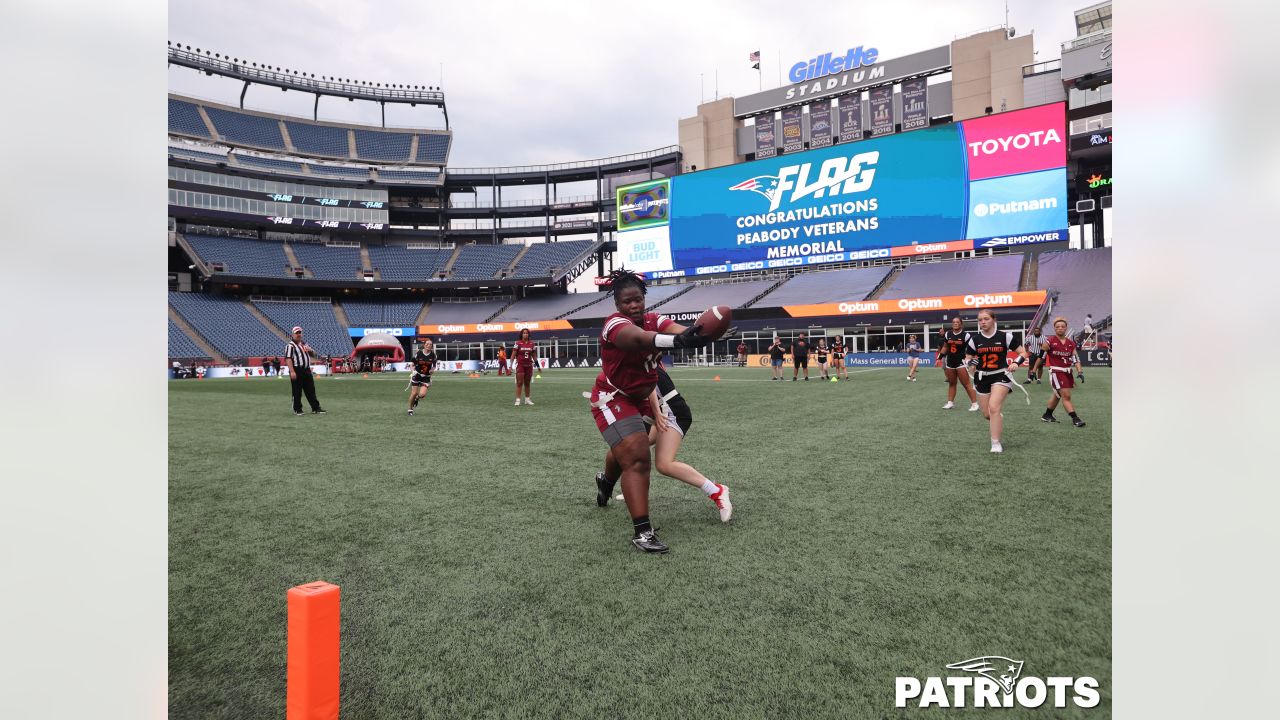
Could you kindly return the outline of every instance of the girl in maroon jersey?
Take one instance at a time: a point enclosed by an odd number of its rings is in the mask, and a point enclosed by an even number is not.
[[[597,475],[597,503],[602,506],[606,504],[616,482],[621,481],[625,501],[633,524],[633,546],[646,552],[663,553],[669,548],[657,538],[650,523],[648,501],[651,466],[649,437],[645,418],[652,420],[653,410],[649,399],[658,383],[657,366],[665,349],[704,347],[712,341],[702,334],[699,326],[684,328],[666,317],[645,311],[646,284],[641,277],[622,268],[610,274],[610,289],[617,311],[606,319],[601,334],[601,355],[603,368],[590,392],[583,394],[590,400],[593,419],[610,448],[605,458],[605,471]]]
[[[524,405],[533,405],[530,396],[531,379],[533,375],[536,350],[528,328],[523,328],[520,333],[514,347],[513,352],[516,363],[515,377],[516,385],[514,406],[521,406],[521,394],[523,386]]]
[[[1054,391],[1048,401],[1047,408],[1041,419],[1049,424],[1058,422],[1053,413],[1060,399],[1076,427],[1085,427],[1085,422],[1078,417],[1071,399],[1074,386],[1073,368],[1083,383],[1083,376],[1076,350],[1076,343],[1067,335],[1068,327],[1066,319],[1062,317],[1054,318],[1053,324],[1055,335],[1044,342],[1043,351],[1049,366],[1051,386]]]

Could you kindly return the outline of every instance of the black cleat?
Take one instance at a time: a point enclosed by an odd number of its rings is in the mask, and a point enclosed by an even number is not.
[[[1051,415],[1045,416],[1042,415],[1041,420],[1047,423],[1057,423],[1059,422],[1055,417]]]
[[[299,411],[294,411],[294,415],[297,416],[302,416],[303,414],[303,412]]]
[[[607,480],[603,472],[597,472],[595,478],[596,485],[598,490],[596,500],[598,507],[606,507],[611,496],[615,483]]]
[[[657,538],[653,530],[648,530],[635,537],[632,538],[631,543],[637,548],[648,553],[667,553],[670,548]]]
[[[1087,424],[1084,421],[1078,418],[1073,419],[1074,427],[1083,427]]]

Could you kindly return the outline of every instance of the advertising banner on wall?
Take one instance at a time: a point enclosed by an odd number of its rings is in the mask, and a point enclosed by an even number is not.
[[[833,129],[831,119],[831,106],[829,101],[822,101],[810,106],[809,118],[810,122],[810,148],[830,147],[833,143]]]
[[[885,86],[872,89],[869,93],[869,110],[871,117],[871,137],[876,137],[893,133],[894,129],[893,100],[893,86]]]
[[[755,117],[755,154],[757,159],[769,158],[777,156],[774,118],[773,113]]]
[[[840,125],[839,129],[838,142],[845,143],[863,140],[862,114],[860,94],[856,94],[850,97],[841,98],[838,107]]]
[[[1015,291],[999,293],[979,293],[963,295],[908,298],[883,300],[852,300],[847,302],[784,306],[784,311],[792,317],[809,317],[951,310],[976,310],[980,308],[1021,307],[1037,307],[1044,302],[1047,293],[1042,290],[1032,291]]]
[[[625,265],[655,277],[699,275],[922,254],[1055,241],[1066,232],[1065,104],[1056,104],[844,144],[677,176],[670,181],[669,223],[619,232],[616,239]]]
[[[372,334],[385,333],[397,337],[414,337],[416,328],[412,327],[351,327],[348,334],[352,337],[362,337]]]
[[[669,218],[670,186],[669,178],[652,181],[618,188],[616,192],[617,212],[617,227],[619,231],[648,227],[666,224]]]
[[[804,150],[801,125],[801,117],[802,111],[799,107],[782,110],[782,128],[783,150],[788,153],[796,153]]]
[[[929,116],[927,104],[927,81],[923,78],[903,82],[901,88],[903,114],[901,126],[903,131],[914,130],[929,126]]]
[[[417,329],[419,335],[430,336],[483,333],[517,333],[523,329],[528,329],[532,332],[572,329],[572,325],[566,320],[546,320],[542,321],[532,321],[466,324],[435,324],[419,325]]]

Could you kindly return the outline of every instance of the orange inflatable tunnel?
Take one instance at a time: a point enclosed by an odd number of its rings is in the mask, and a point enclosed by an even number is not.
[[[339,720],[339,668],[340,587],[322,580],[297,586],[287,591],[288,622],[287,683],[287,720]]]

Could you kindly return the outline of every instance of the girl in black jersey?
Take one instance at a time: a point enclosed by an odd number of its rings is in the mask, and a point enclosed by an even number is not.
[[[997,330],[995,314],[989,308],[978,311],[979,332],[969,335],[968,354],[976,359],[976,378],[975,387],[984,416],[990,424],[991,453],[1002,453],[1001,437],[1003,426],[1002,406],[1007,395],[1016,385],[1012,378],[1008,357],[1009,352],[1016,350],[1020,356],[1019,365],[1026,362],[1029,356],[1022,343],[1010,332]]]
[[[436,354],[434,353],[432,341],[427,337],[413,359],[413,372],[410,382],[410,394],[408,410],[408,415],[412,416],[419,401],[425,398],[431,383],[431,376],[436,360]]]
[[[847,368],[844,361],[844,356],[845,348],[842,336],[835,336],[832,347],[832,363],[835,367],[836,371],[833,375],[837,375],[844,378],[847,382]],[[832,380],[835,381],[837,377],[833,376]]]
[[[829,378],[827,365],[828,361],[828,348],[825,339],[820,339],[815,349],[817,362],[821,373],[820,379],[825,380]]]
[[[968,371],[965,366],[966,350],[969,340],[969,333],[963,329],[963,321],[958,315],[951,319],[951,328],[942,332],[942,346],[940,350],[940,356],[943,360],[944,373],[948,384],[948,399],[942,409],[951,409],[955,407],[954,401],[958,383],[963,386],[971,402],[969,409],[971,412],[979,410],[978,398],[973,388]]]

